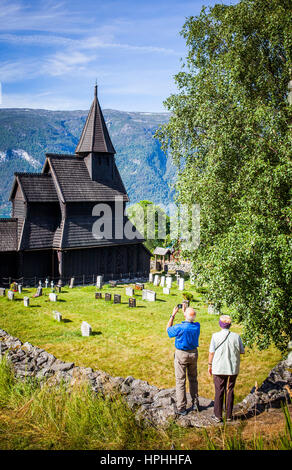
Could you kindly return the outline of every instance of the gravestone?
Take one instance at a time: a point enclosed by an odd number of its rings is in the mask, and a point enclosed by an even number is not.
[[[135,290],[143,290],[144,288],[144,284],[140,283],[136,283],[135,286]]]
[[[29,297],[24,296],[26,297],[23,298],[24,304],[25,307],[29,307]]]
[[[90,324],[89,324],[85,321],[83,321],[81,325],[81,332],[82,336],[90,336],[92,332],[92,328],[91,328]]]
[[[155,275],[154,278],[154,284],[153,282],[154,286],[158,286],[159,284],[159,275]]]
[[[51,289],[54,289],[54,281],[51,281],[50,286],[51,284]]]
[[[10,290],[8,290],[8,299],[10,300],[14,300],[14,292]]]
[[[117,294],[114,294],[114,304],[121,303],[121,295]]]
[[[184,290],[184,287],[185,283],[184,278],[179,278],[178,283],[178,289],[182,291]]]
[[[57,301],[57,294],[55,293],[51,293],[53,292],[49,293],[49,300],[55,302]]]
[[[95,299],[101,299],[102,297],[102,293],[100,292],[96,292],[95,295]]]
[[[57,293],[61,293],[61,289],[62,289],[60,285],[57,285],[56,287],[56,291]]]
[[[18,284],[18,293],[22,293],[22,284]]]
[[[171,276],[167,276],[166,279],[166,287],[168,287],[170,289],[172,286],[172,278]]]
[[[142,300],[152,301],[156,301],[156,292],[146,289],[145,288],[142,292]]]
[[[208,314],[220,315],[218,314],[220,314],[220,310],[216,308],[215,304],[210,304],[212,303],[208,304]]]
[[[166,280],[165,276],[161,276],[160,285],[162,287],[166,286],[165,285],[165,278]]]
[[[184,273],[185,274],[183,270],[176,270],[176,276],[184,277]]]
[[[149,273],[149,283],[153,283],[153,273]]]
[[[126,295],[132,297],[134,294],[134,289],[131,287],[126,287]]]
[[[112,287],[116,287],[117,285],[117,281],[110,280],[109,282],[109,286]]]
[[[0,296],[5,296],[5,292],[6,292],[5,288],[0,288]]]
[[[170,293],[170,288],[166,287],[164,287],[163,290],[163,294],[169,295]]]
[[[63,321],[62,320],[62,316],[61,313],[57,311],[53,311],[54,319],[59,322]]]
[[[102,275],[98,275],[96,279],[96,287],[99,289],[101,289],[103,285],[103,277]]]
[[[37,291],[34,295],[33,297],[38,297],[42,296],[42,288],[40,285],[37,289]]]
[[[75,279],[73,276],[70,280],[70,283],[69,288],[73,288],[74,287],[74,283]]]
[[[193,285],[195,284],[196,275],[192,270],[190,273],[190,284]]]
[[[107,293],[105,293],[105,301],[111,301],[112,295],[113,294]]]
[[[45,287],[48,288],[49,281],[46,277],[45,283]]]
[[[136,299],[132,297],[130,297],[129,300],[129,307],[133,308],[136,307]]]
[[[39,286],[42,287],[42,282],[43,281],[39,280]]]

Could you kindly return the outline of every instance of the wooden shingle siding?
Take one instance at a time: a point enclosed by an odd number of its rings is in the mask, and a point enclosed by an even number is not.
[[[104,119],[97,97],[97,88],[95,88],[95,92],[94,99],[92,104],[88,115],[81,135],[80,140],[76,148],[76,153],[85,153],[94,152],[109,153],[114,154],[115,150],[111,141]]]
[[[8,219],[0,219],[0,251],[5,252],[17,250],[17,219],[10,219],[6,218]]]
[[[115,168],[116,178],[109,183],[101,174],[99,181],[93,181],[90,176],[84,160],[76,157],[77,156],[65,157],[58,155],[48,157],[54,171],[58,183],[66,202],[71,202],[78,201],[82,202],[89,201],[114,201],[116,197],[120,197],[125,201],[129,200],[125,189],[117,170]]]
[[[15,173],[15,177],[17,178],[20,183],[27,201],[32,202],[58,202],[58,199],[54,183],[52,179],[51,175],[46,174],[32,173]]]

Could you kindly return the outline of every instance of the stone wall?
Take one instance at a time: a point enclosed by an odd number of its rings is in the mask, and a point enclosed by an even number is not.
[[[191,263],[188,261],[180,260],[182,261],[166,261],[165,264],[166,266],[167,264],[168,272],[173,273],[177,271],[175,270],[180,270],[186,272],[184,273],[189,273],[191,270]],[[155,260],[153,259],[151,259],[150,264],[150,268],[151,270],[155,270]]]
[[[137,419],[151,425],[162,426],[166,425],[169,419],[175,419],[179,425],[186,427],[204,427],[215,424],[211,419],[213,412],[213,400],[199,397],[201,412],[190,411],[186,416],[177,417],[176,413],[175,400],[175,389],[161,389],[146,382],[130,376],[126,377],[113,377],[103,371],[98,371],[88,368],[75,366],[74,362],[64,362],[40,348],[34,346],[27,342],[23,343],[3,330],[0,330],[0,358],[5,354],[12,365],[16,376],[20,379],[27,377],[37,377],[40,381],[49,379],[57,384],[62,380],[73,385],[75,381],[82,379],[87,380],[96,393],[108,394],[115,391],[122,394],[128,404],[135,414]],[[289,400],[289,391],[292,387],[291,369],[292,365],[292,359],[290,355],[287,360],[279,363],[271,372],[260,388],[252,390],[248,396],[234,408],[234,413],[238,418],[243,419],[270,407],[279,405],[282,400]],[[191,405],[189,395],[187,405]]]

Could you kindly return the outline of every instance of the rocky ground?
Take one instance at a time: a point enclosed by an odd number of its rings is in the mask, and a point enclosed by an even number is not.
[[[121,377],[113,377],[102,371],[95,371],[90,368],[79,367],[70,362],[64,362],[40,348],[34,346],[27,342],[23,343],[17,338],[10,336],[5,330],[0,330],[0,356],[6,354],[14,369],[16,376],[20,378],[34,376],[41,380],[49,380],[53,383],[58,383],[62,380],[72,385],[78,381],[85,379],[89,381],[93,390],[105,394],[115,391],[124,395],[127,402],[135,414],[137,419],[142,420],[150,425],[161,426],[167,425],[169,419],[174,419],[181,427],[192,427],[203,428],[214,424],[211,417],[213,413],[213,401],[203,397],[199,397],[200,412],[191,411],[185,416],[176,415],[175,396],[175,389],[161,389],[144,381],[129,376],[125,378]],[[272,371],[260,387],[252,389],[248,396],[240,403],[234,407],[234,424],[244,419],[249,419],[271,409],[279,407],[282,401],[291,402],[292,380],[292,362],[290,356],[287,360],[281,361]],[[188,397],[188,406],[191,406],[189,395]]]

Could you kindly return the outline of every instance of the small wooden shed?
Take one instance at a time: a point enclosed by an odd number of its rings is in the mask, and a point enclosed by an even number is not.
[[[159,271],[164,270],[165,270],[165,261],[167,260],[169,261],[170,259],[171,249],[169,248],[160,247],[156,247],[153,253],[153,254],[155,257],[155,269]],[[159,261],[158,259],[159,257]]]

